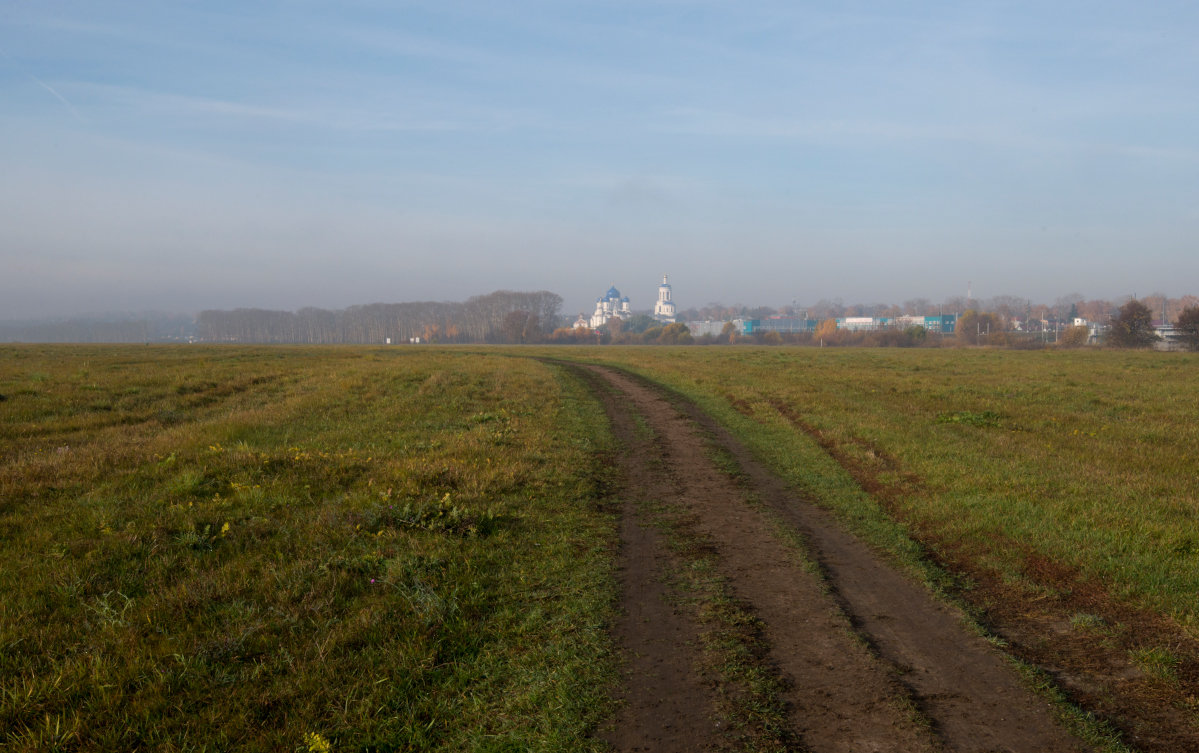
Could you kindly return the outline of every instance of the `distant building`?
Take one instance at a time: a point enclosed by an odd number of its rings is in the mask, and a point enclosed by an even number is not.
[[[957,316],[953,313],[935,316],[869,317],[844,317],[835,319],[837,329],[860,332],[881,330],[889,328],[905,329],[909,327],[920,326],[930,333],[943,334],[954,334]],[[741,320],[741,334],[750,335],[767,332],[791,333],[814,332],[820,322],[814,319],[775,316],[761,319]]]
[[[676,320],[676,307],[672,300],[672,294],[671,287],[667,281],[667,275],[663,275],[662,282],[659,287],[658,294],[658,299],[654,308],[653,318],[659,322],[668,323],[674,323]]]
[[[1153,323],[1155,335],[1159,338],[1153,343],[1153,349],[1167,351],[1177,351],[1187,349],[1183,339],[1184,333],[1176,328],[1172,323],[1156,321]],[[1098,337],[1093,338],[1097,341]]]
[[[921,316],[906,316],[890,318],[881,318],[877,319],[880,327],[895,327],[904,329],[917,326],[924,328],[927,332],[941,334],[953,334],[956,328],[957,314],[944,314],[943,315]],[[838,320],[838,328],[841,328],[840,320]]]
[[[575,321],[572,326],[575,329],[585,329],[589,328],[589,321],[584,313],[580,313],[578,317]]]
[[[744,320],[737,320],[741,325],[739,334],[749,335],[766,332],[791,333],[813,332],[817,328],[818,321],[813,319],[779,316],[775,316],[762,319]]]
[[[597,299],[595,312],[590,319],[590,325],[592,329],[597,329],[605,324],[612,318],[621,318],[626,320],[632,316],[629,297],[622,297],[619,291],[614,286],[609,288],[605,295]]]
[[[686,322],[689,333],[696,338],[708,336],[715,337],[720,335],[724,332],[724,328],[731,323],[735,333],[740,334],[744,333],[744,321],[740,319],[730,321],[724,320],[713,320],[691,321]]]

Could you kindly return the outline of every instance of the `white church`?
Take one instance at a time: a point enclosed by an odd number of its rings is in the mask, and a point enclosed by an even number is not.
[[[628,296],[622,297],[619,291],[612,285],[604,296],[597,298],[595,311],[590,320],[590,326],[593,330],[601,327],[611,319],[617,317],[627,320],[632,314]]]
[[[655,305],[653,316],[655,320],[665,323],[674,323],[676,320],[676,307],[672,300],[671,286],[667,283],[667,275],[663,275],[662,282],[659,287],[658,292],[658,299]]]
[[[597,299],[595,311],[589,320],[581,313],[574,324],[574,328],[585,328],[598,329],[607,323],[610,319],[618,317],[627,321],[632,315],[630,300],[626,295],[622,297],[620,291],[613,286],[601,297]],[[659,322],[668,323],[675,323],[676,309],[672,299],[671,287],[667,281],[667,276],[663,275],[662,281],[658,291],[658,299],[654,307],[653,318]]]

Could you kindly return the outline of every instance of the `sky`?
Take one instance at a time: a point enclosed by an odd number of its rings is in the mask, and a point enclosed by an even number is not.
[[[564,297],[564,314],[587,310],[613,284],[639,309],[650,308],[667,273],[679,308],[718,302],[776,306],[841,298],[846,304],[1011,295],[1046,303],[1073,292],[1092,298],[1199,292],[1199,4],[1188,2],[879,1],[487,0],[200,1],[14,0],[0,5],[0,319],[116,311],[326,307],[417,300],[461,300],[498,289],[551,290]]]

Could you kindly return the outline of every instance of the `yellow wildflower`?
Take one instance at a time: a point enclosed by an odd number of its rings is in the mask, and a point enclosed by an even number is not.
[[[319,733],[307,732],[304,736],[304,742],[309,753],[331,753],[333,749],[331,743]]]

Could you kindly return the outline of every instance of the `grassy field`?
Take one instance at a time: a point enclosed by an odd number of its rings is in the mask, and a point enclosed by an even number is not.
[[[0,750],[479,750],[587,750],[603,747],[586,735],[607,714],[612,662],[605,628],[613,605],[613,516],[599,507],[602,456],[611,441],[597,403],[558,370],[530,360],[417,350],[0,346]]]
[[[1051,351],[735,348],[575,350],[575,357],[621,364],[694,398],[802,490],[834,509],[882,546],[917,557],[910,535],[922,540],[938,554],[992,573],[1029,599],[1089,582],[1124,604],[1166,615],[1192,637],[1199,637],[1199,361],[1195,354],[1106,351]],[[1133,654],[1148,670],[1168,675],[1179,659],[1172,646],[1138,646]],[[1095,616],[1079,613],[1075,625],[1086,626]]]
[[[613,446],[600,406],[567,373],[527,355],[618,363],[693,398],[787,479],[918,571],[926,554],[991,575],[1029,605],[1092,584],[1115,602],[1163,616],[1191,639],[1199,636],[1199,396],[1196,355],[1135,352],[737,348],[601,348],[434,349],[0,346],[0,750],[593,750],[604,746],[587,735],[608,715],[614,670],[606,629],[613,604],[613,515],[602,506],[605,457]],[[1193,688],[1199,654],[1158,634],[1122,637],[1119,647],[1148,674],[1176,687]],[[1111,616],[1079,609],[1067,627],[1108,641],[1120,629]]]

